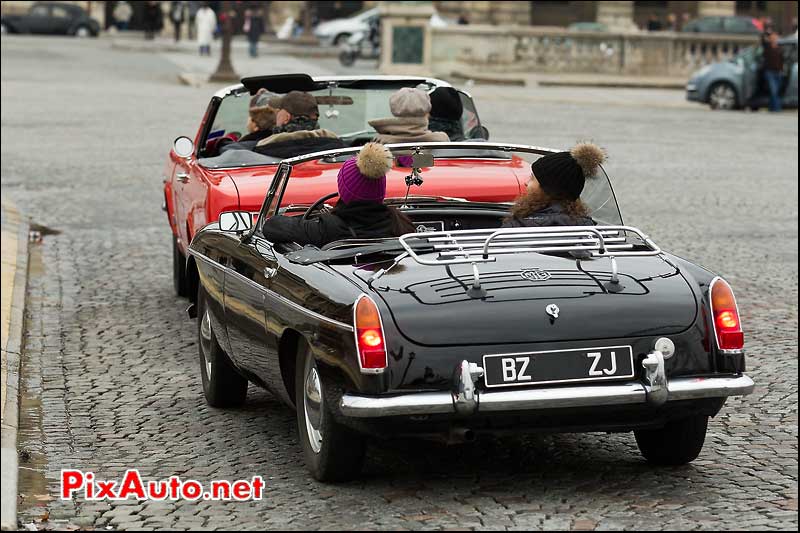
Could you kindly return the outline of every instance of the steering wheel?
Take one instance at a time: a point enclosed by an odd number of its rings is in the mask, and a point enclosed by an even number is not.
[[[311,214],[312,213],[328,200],[333,198],[339,196],[339,192],[333,192],[322,197],[315,201],[306,211],[302,216],[302,220],[308,220]]]

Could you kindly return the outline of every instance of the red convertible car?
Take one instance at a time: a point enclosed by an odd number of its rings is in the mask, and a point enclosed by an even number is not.
[[[185,266],[188,246],[195,234],[208,223],[217,221],[221,211],[258,211],[281,159],[250,150],[220,150],[221,140],[227,138],[235,141],[246,132],[250,96],[262,88],[277,94],[298,90],[314,94],[319,106],[319,126],[334,132],[346,146],[359,146],[372,139],[376,132],[369,124],[369,120],[390,117],[389,96],[402,87],[419,87],[431,92],[440,88],[452,92],[462,103],[461,128],[464,138],[451,140],[488,140],[488,131],[482,126],[471,96],[438,79],[418,77],[389,77],[385,76],[313,77],[303,74],[243,78],[242,83],[221,90],[212,97],[194,139],[179,136],[170,152],[164,172],[164,203],[173,237],[173,272],[175,291],[179,296],[189,296]],[[415,196],[485,202],[510,202],[522,191],[529,176],[528,163],[518,158],[499,156],[491,151],[470,150],[462,152],[448,152],[446,158],[437,159],[437,166],[425,171],[431,178],[415,190]],[[281,206],[284,210],[305,209],[335,185],[341,161],[312,160],[293,169],[293,184],[284,195]],[[387,197],[401,197],[405,192],[404,186],[389,186]],[[396,168],[393,173],[408,175],[408,169]],[[298,146],[297,155],[303,155],[302,146]],[[398,184],[397,180],[388,179],[388,184]]]

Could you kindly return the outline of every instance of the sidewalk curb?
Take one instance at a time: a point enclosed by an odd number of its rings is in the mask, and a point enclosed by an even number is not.
[[[604,88],[624,88],[647,89],[685,89],[685,82],[677,81],[673,82],[623,81],[624,80],[594,81],[564,80],[550,80],[544,79],[538,81],[536,84],[542,87],[581,87]]]
[[[11,290],[12,294],[9,316],[8,339],[3,339],[2,354],[7,361],[6,378],[6,393],[2,425],[2,464],[0,468],[0,476],[2,480],[2,487],[0,509],[0,527],[4,530],[17,530],[18,466],[17,445],[17,435],[19,420],[19,395],[21,354],[24,330],[24,310],[26,295],[28,271],[28,240],[29,224],[26,218],[11,204],[4,202],[2,205],[4,230],[16,233],[17,239],[16,261]]]
[[[526,86],[527,83],[524,77],[520,76],[497,75],[476,73],[474,72],[452,71],[449,76],[459,79],[470,80],[476,83],[485,84],[520,86]]]
[[[326,59],[339,57],[339,50],[335,48],[325,48],[305,43],[278,41],[274,43],[262,41],[260,51],[261,56],[278,55],[286,55],[294,57],[317,59]],[[109,47],[114,50],[130,52],[155,53],[176,53],[197,54],[195,47],[179,43],[168,43],[157,41],[135,41],[127,39],[112,39]]]

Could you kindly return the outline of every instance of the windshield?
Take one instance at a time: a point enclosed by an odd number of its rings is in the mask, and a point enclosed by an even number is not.
[[[734,57],[735,61],[742,61],[748,64],[753,63],[759,60],[762,53],[762,48],[759,46],[752,46],[746,48],[740,52]]]
[[[472,208],[497,210],[497,216],[485,218],[470,223],[468,214],[454,228],[472,226],[490,221],[498,223],[506,215],[511,204],[524,190],[530,175],[530,164],[548,152],[540,149],[510,150],[492,143],[453,143],[453,148],[446,148],[441,145],[424,150],[434,155],[434,166],[422,169],[419,173],[422,183],[408,186],[410,169],[395,166],[386,176],[386,203],[412,210],[436,208],[444,218],[440,225],[448,229],[446,213],[448,209],[461,210]],[[275,192],[262,209],[267,218],[277,213],[301,215],[310,205],[323,196],[337,191],[337,174],[344,158],[310,161],[289,166],[282,165],[270,189]],[[623,221],[610,181],[604,170],[600,168],[597,175],[587,180],[580,199],[588,209],[589,216],[599,225],[621,225]],[[338,200],[335,196],[324,202],[330,206],[335,205]],[[404,149],[397,148],[392,150],[396,156]],[[469,151],[474,151],[474,157],[466,157]]]
[[[368,122],[378,119],[388,118],[392,116],[389,105],[389,97],[401,87],[406,86],[408,82],[399,82],[395,84],[382,83],[368,88],[332,87],[309,91],[316,99],[319,110],[318,124],[320,128],[331,131],[349,146],[373,139],[377,132]],[[246,91],[227,95],[222,99],[214,116],[213,121],[203,145],[205,154],[208,158],[219,155],[213,146],[221,139],[226,137],[235,140],[247,134],[248,116],[250,97]],[[485,135],[472,99],[465,93],[457,92],[462,108],[459,128],[466,139],[481,138]],[[432,85],[423,83],[418,86],[430,93],[436,88]],[[429,127],[435,131],[447,131],[439,128],[444,126],[432,121]],[[246,166],[253,163],[249,160],[233,166]],[[261,164],[275,164],[273,162],[259,160]],[[216,167],[216,161],[210,161],[209,165]]]

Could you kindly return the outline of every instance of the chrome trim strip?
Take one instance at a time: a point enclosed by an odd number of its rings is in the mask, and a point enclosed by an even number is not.
[[[354,332],[353,326],[328,317],[306,308],[295,302],[290,300],[279,294],[269,289],[266,289],[267,293],[273,298],[289,306],[306,315],[319,320],[333,326],[344,330],[348,332]]]
[[[189,253],[193,256],[207,263],[235,276],[239,279],[244,281],[264,294],[306,315],[333,326],[349,332],[355,332],[354,328],[350,325],[325,316],[308,309],[259,284],[228,267],[224,266],[210,258],[194,250],[189,249]]]
[[[482,392],[478,397],[478,412],[495,412],[580,407],[596,407],[609,405],[646,404],[647,394],[644,385],[638,381],[621,384],[544,388]],[[367,396],[348,393],[344,394],[340,403],[340,410],[343,415],[355,418],[379,418],[391,416],[403,416],[441,414],[455,414],[456,410],[452,394],[448,392],[426,392],[383,396]],[[755,384],[747,375],[735,377],[677,378],[670,380],[668,387],[669,394],[668,401],[716,398],[751,394]]]
[[[516,151],[544,155],[559,151],[555,149],[508,143],[474,142],[462,141],[460,142],[431,142],[409,143],[391,143],[384,145],[391,151],[405,149],[448,149],[452,150],[470,148],[482,150],[493,150],[511,152]],[[356,154],[362,147],[353,147],[321,151],[302,155],[282,160],[281,163],[291,165],[324,158],[323,157]]]
[[[668,386],[669,394],[669,400],[680,400],[710,398],[745,395],[752,393],[755,387],[753,380],[745,374],[737,377],[686,378],[677,378],[670,381]]]

